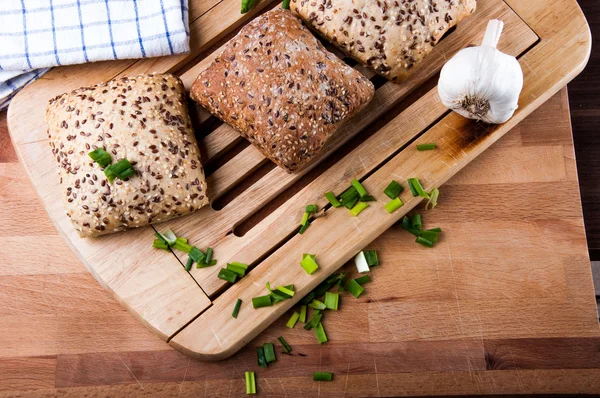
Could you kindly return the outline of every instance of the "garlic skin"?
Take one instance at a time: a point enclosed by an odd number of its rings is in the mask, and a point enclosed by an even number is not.
[[[501,52],[496,48],[503,26],[503,22],[498,20],[491,20],[488,25],[484,39],[481,46],[462,49],[443,66],[438,84],[438,93],[443,105],[467,118],[479,120],[487,123],[496,124],[504,123],[511,118],[518,107],[518,99],[523,86],[523,73],[520,65],[516,58]]]

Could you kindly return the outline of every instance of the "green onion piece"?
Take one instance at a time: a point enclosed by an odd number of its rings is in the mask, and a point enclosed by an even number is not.
[[[235,263],[228,263],[226,267],[226,269],[231,271],[240,276],[241,277],[245,276],[247,267],[245,268],[242,267]]]
[[[346,283],[346,278],[342,278],[338,280],[337,285],[337,292],[343,292],[345,290],[344,287]]]
[[[199,263],[203,262],[206,256],[205,255],[202,251],[195,247],[192,247],[191,252],[190,250],[189,255],[195,262]]]
[[[341,194],[339,198],[341,202],[346,208],[351,209],[358,201],[360,197],[355,187],[353,185]]]
[[[236,273],[230,270],[223,268],[219,271],[218,278],[227,281],[234,284],[238,276]]]
[[[206,251],[205,262],[206,263],[210,263],[212,259],[213,251],[213,249],[209,247],[208,247]]]
[[[88,153],[89,157],[95,162],[103,168],[109,165],[112,161],[111,155],[104,150],[104,149],[99,148],[95,150]]]
[[[300,315],[298,312],[294,312],[286,324],[286,327],[290,328],[294,328],[299,319]]]
[[[319,344],[322,344],[328,341],[327,338],[325,331],[321,322],[319,322],[314,329]]]
[[[267,295],[263,296],[260,296],[252,298],[252,302],[253,306],[255,309],[272,305],[271,295]]]
[[[186,271],[190,271],[192,266],[194,262],[194,261],[189,255],[185,266]]]
[[[282,286],[278,286],[276,290],[277,290],[291,297],[293,297],[295,293],[293,289],[290,289],[286,287]]]
[[[418,243],[427,247],[433,247],[433,242],[430,241],[420,236],[418,236],[416,240],[416,243]]]
[[[155,239],[153,242],[153,247],[158,249],[162,249],[168,251],[169,251],[169,247],[167,243],[164,242],[159,239]]]
[[[268,365],[266,359],[264,351],[264,349],[262,346],[257,348],[257,361],[258,365],[264,368],[267,368]]]
[[[159,232],[155,232],[154,234],[157,238],[157,239],[166,244],[169,245],[169,243],[164,235]]]
[[[122,172],[117,175],[118,178],[122,180],[124,180],[136,174],[135,170],[133,168],[129,168]]]
[[[384,190],[384,194],[388,196],[390,199],[394,199],[398,197],[401,192],[402,192],[403,188],[397,181],[393,180],[392,180]]]
[[[283,336],[279,336],[278,339],[284,349],[286,353],[290,353],[292,352],[292,348],[291,347],[284,338]]]
[[[310,204],[305,207],[305,212],[308,213],[313,213],[317,212],[318,208],[316,204]]]
[[[404,229],[416,236],[420,236],[419,235],[421,231],[413,228],[412,225],[411,220],[406,216],[404,216],[401,224],[403,229]]]
[[[246,393],[248,395],[256,394],[256,387],[255,374],[254,372],[246,371],[245,373]]]
[[[360,199],[362,200],[360,201],[365,202],[371,202],[376,201],[376,198],[370,195],[366,195]]]
[[[306,330],[309,330],[313,328],[313,325],[311,321],[310,321],[306,323],[303,328]],[[314,316],[313,317],[314,319]]]
[[[241,7],[241,13],[244,14],[251,10],[256,4],[257,4],[258,0],[242,0]]]
[[[214,259],[207,263],[205,258],[205,260],[203,262],[199,263],[196,264],[196,268],[204,268],[216,265],[218,260]]]
[[[324,301],[325,307],[332,310],[336,310],[338,309],[339,297],[339,293],[329,292],[329,291],[325,293]]]
[[[187,240],[183,238],[177,238],[173,246],[171,246],[175,249],[177,249],[187,253],[190,253],[193,247],[187,243]]]
[[[332,381],[333,375],[331,372],[314,372],[313,376],[313,380],[316,381]]]
[[[354,279],[355,282],[362,286],[363,285],[371,281],[370,277],[369,275],[365,275],[358,278]]]
[[[317,287],[298,302],[302,305],[306,305],[312,302],[312,300],[325,294],[325,292],[329,290],[339,282],[339,280],[345,277],[346,273],[342,272],[333,274],[324,281],[320,283]]]
[[[265,343],[263,346],[266,362],[269,363],[276,361],[275,349],[273,343]]]
[[[307,305],[301,305],[300,308],[300,314],[299,321],[303,323],[306,323],[307,307]]]
[[[232,313],[232,317],[237,319],[237,317],[239,313],[241,307],[242,301],[242,300],[238,298],[236,302]]]
[[[285,9],[289,9],[290,0],[283,0],[282,4],[282,8]]]
[[[314,299],[312,301],[308,306],[309,307],[314,308],[312,309],[322,310],[326,309],[326,307],[324,303],[318,300]]]
[[[419,196],[424,198],[429,199],[429,195],[425,192],[422,186],[417,178],[409,178],[408,181],[409,186],[414,197]]]
[[[412,217],[411,224],[414,229],[419,229],[419,231],[422,227],[422,220],[420,214],[414,214]]]
[[[350,210],[358,203],[360,198],[357,195],[354,199],[353,197],[352,199],[345,202],[344,201],[344,206],[349,210]]]
[[[133,169],[131,163],[126,159],[121,159],[121,160],[105,168],[104,172],[109,181],[113,182],[116,177],[123,179],[127,178],[122,174],[129,169]]]
[[[243,269],[246,270],[248,269],[248,265],[244,263],[236,262],[232,262],[228,264],[231,264],[238,267]]]
[[[356,190],[358,194],[361,199],[369,194],[359,181],[356,178],[352,180],[351,184]]]
[[[430,229],[426,230],[429,231],[441,233],[442,231],[442,229],[438,227]]]
[[[430,197],[425,207],[426,210],[434,209],[437,205],[437,200],[439,196],[439,190],[440,189],[436,188],[434,190],[430,192]]]
[[[333,192],[330,191],[324,194],[325,197],[333,207],[338,208],[342,206],[342,204],[341,204],[333,193]]]
[[[307,221],[305,225],[302,225],[298,232],[299,234],[303,234],[308,228],[311,224],[310,221]]]
[[[358,202],[350,211],[351,215],[355,217],[359,215],[362,211],[369,207],[369,204],[365,202]]]
[[[167,241],[170,246],[174,245],[177,239],[176,235],[175,235],[171,229],[168,229],[163,235],[164,237]]]
[[[427,231],[421,231],[420,236],[420,237],[433,243],[434,244],[438,242],[439,236],[439,232],[431,231],[425,230]]]
[[[365,250],[364,252],[366,260],[370,268],[371,267],[379,265],[379,263],[377,252],[374,250]]]
[[[384,207],[388,213],[392,213],[401,207],[402,207],[404,203],[402,201],[399,197],[397,197],[384,205]]]
[[[434,143],[428,143],[424,144],[420,144],[416,145],[417,149],[417,150],[422,151],[432,150],[437,148],[437,145]]]
[[[305,212],[303,215],[301,222],[302,227],[303,226],[307,224],[310,214],[309,212]]]
[[[319,323],[321,322],[323,315],[323,314],[320,310],[316,310],[315,309],[314,314],[310,322],[313,328],[314,327]]]
[[[350,280],[346,287],[347,290],[356,298],[358,298],[364,291],[364,290],[358,282],[354,279]]]
[[[309,275],[314,273],[319,267],[315,260],[316,255],[308,254],[303,254],[303,258],[300,264],[302,267]]]

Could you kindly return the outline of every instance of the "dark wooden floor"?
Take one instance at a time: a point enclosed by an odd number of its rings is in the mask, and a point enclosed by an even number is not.
[[[574,138],[584,215],[589,249],[592,260],[600,260],[600,0],[578,0],[588,20],[592,31],[593,43],[592,54],[589,62],[584,72],[568,85]]]

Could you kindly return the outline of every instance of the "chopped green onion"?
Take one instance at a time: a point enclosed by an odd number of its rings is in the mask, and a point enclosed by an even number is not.
[[[284,349],[286,353],[290,353],[292,352],[292,348],[291,347],[284,338],[283,336],[279,336],[278,339]]]
[[[205,255],[202,251],[195,247],[192,247],[191,252],[190,250],[189,255],[195,262],[199,263],[203,262],[206,256]]]
[[[358,203],[360,198],[357,196],[343,203],[345,207],[349,210],[350,210]]]
[[[307,305],[301,305],[300,308],[300,314],[299,321],[303,323],[306,323],[307,307]]]
[[[370,276],[368,275],[364,275],[358,278],[354,279],[355,282],[362,286],[363,285],[371,281]]]
[[[293,289],[289,289],[286,287],[282,286],[278,286],[276,290],[277,290],[291,297],[293,297],[295,293]]]
[[[324,314],[320,311],[322,310],[315,310],[312,318],[310,322],[311,326],[314,327],[319,323],[321,322],[323,315]]]
[[[342,273],[337,273],[330,276],[324,281],[319,284],[316,288],[299,301],[301,305],[306,305],[312,302],[312,300],[323,295],[330,289],[338,283],[340,279],[343,279],[347,273],[340,272]]]
[[[308,221],[310,214],[311,213],[305,212],[303,215],[303,217],[301,221],[301,225],[304,226]]]
[[[189,272],[190,271],[192,266],[194,262],[194,261],[189,255],[185,266],[185,270]]]
[[[324,301],[325,307],[332,310],[336,310],[338,309],[339,297],[339,293],[329,292],[329,291],[325,293]]]
[[[153,247],[155,248],[162,249],[168,251],[169,251],[169,245],[159,239],[155,239],[153,242]]]
[[[427,247],[433,247],[433,242],[424,238],[420,236],[418,236],[416,240],[416,243],[418,243]]]
[[[305,225],[302,225],[298,232],[299,234],[303,234],[308,228],[311,224],[310,221],[307,221]]]
[[[314,329],[319,344],[322,344],[328,341],[325,331],[321,322],[319,322]]]
[[[333,207],[338,208],[342,206],[342,204],[341,204],[333,193],[333,192],[330,191],[324,194],[325,197]]]
[[[350,211],[351,215],[355,217],[359,215],[362,211],[369,207],[369,204],[365,202],[361,202],[359,201]]]
[[[309,275],[314,273],[319,267],[315,260],[316,256],[311,254],[303,254],[303,258],[300,264],[302,267]]]
[[[236,273],[228,269],[223,268],[219,271],[218,278],[227,281],[231,283],[235,283],[238,276]]]
[[[256,4],[257,4],[258,0],[242,0],[241,7],[241,13],[244,14],[251,10]]]
[[[168,244],[172,246],[173,245],[175,244],[177,238],[176,236],[171,229],[168,229],[163,235],[166,240],[167,240]]]
[[[416,145],[417,149],[417,150],[422,151],[432,150],[437,148],[437,145],[434,143],[428,143],[424,144],[420,144]]]
[[[318,300],[314,299],[312,301],[308,306],[309,307],[314,308],[312,309],[322,310],[326,309],[326,307],[324,303]]]
[[[388,196],[390,199],[394,199],[398,197],[401,192],[402,192],[403,188],[397,181],[393,180],[392,180],[384,190],[384,194]]]
[[[409,178],[408,181],[409,186],[414,197],[419,196],[424,198],[429,199],[429,195],[425,192],[422,186],[417,178]]]
[[[99,148],[88,153],[89,157],[103,168],[109,165],[112,161],[111,155],[104,150],[104,149]]]
[[[413,228],[412,225],[411,220],[406,216],[404,216],[401,224],[403,229],[404,229],[416,236],[419,236],[420,232],[419,230]]]
[[[266,287],[272,297],[273,301],[272,303],[275,304],[281,301],[283,301],[291,298],[292,296],[279,290],[272,290],[270,284],[270,282],[266,282]],[[293,294],[293,285],[289,285],[289,287],[281,287],[284,289],[291,290]]]
[[[243,267],[244,265],[245,264],[235,263],[228,263],[226,267],[226,269],[231,271],[240,276],[241,277],[245,276],[247,268],[247,266]]]
[[[421,231],[420,236],[420,237],[433,243],[434,244],[438,242],[439,236],[439,232],[424,230],[426,231]]]
[[[333,375],[331,372],[314,372],[313,376],[313,380],[316,381],[332,381]]]
[[[264,351],[264,349],[262,346],[257,348],[257,361],[258,365],[264,368],[267,368],[268,365],[266,359]]]
[[[313,328],[312,322],[310,321],[306,323],[303,328],[306,330],[309,330]],[[313,317],[314,319],[314,316]]]
[[[217,260],[215,259],[211,260],[210,262],[206,263],[206,258],[203,262],[199,263],[196,264],[196,268],[204,268],[216,265],[217,264]]]
[[[359,181],[356,178],[352,180],[351,184],[356,190],[358,194],[361,199],[369,194]]]
[[[439,190],[440,189],[436,188],[434,190],[430,192],[430,197],[425,207],[426,210],[434,209],[437,205],[437,200],[439,196]]]
[[[286,327],[290,328],[294,328],[299,319],[300,315],[298,312],[294,312],[286,324]]]
[[[131,163],[125,158],[105,168],[104,173],[109,181],[109,182],[113,182],[116,177],[120,179],[125,179],[131,175],[124,175],[127,174],[129,169],[133,170]]]
[[[350,280],[346,287],[346,288],[355,298],[359,298],[359,297],[364,291],[364,290],[358,282],[354,279]]]
[[[420,214],[413,214],[411,222],[412,228],[420,230],[422,227],[422,220]]]
[[[263,346],[266,362],[269,363],[276,361],[276,357],[275,353],[274,344],[272,343],[265,343]]]
[[[169,245],[169,243],[164,235],[163,235],[159,232],[155,232],[154,234],[157,238],[157,239],[166,244]]]
[[[282,8],[285,9],[289,9],[290,0],[283,0],[282,4]]]
[[[135,174],[135,170],[133,168],[129,168],[118,174],[117,177],[122,180],[124,180],[134,175]]]
[[[370,270],[365,254],[362,250],[355,256],[354,261],[358,272],[360,273],[369,272]]]
[[[371,202],[376,201],[376,198],[370,195],[367,195],[361,198],[362,203],[363,202]]]
[[[365,250],[364,252],[363,250],[368,265],[371,267],[379,265],[379,261],[378,259],[377,252],[374,250]]]
[[[428,231],[441,233],[442,231],[442,229],[438,227],[430,229],[426,230]]]
[[[358,201],[360,197],[355,187],[353,185],[349,188],[340,195],[340,200],[341,202],[346,208],[351,209]]]
[[[193,247],[187,243],[187,240],[183,238],[177,238],[173,246],[171,246],[175,249],[177,249],[187,253],[190,253]]]
[[[256,387],[255,374],[254,372],[246,371],[245,373],[246,393],[248,395],[256,394]]]
[[[254,307],[255,309],[273,305],[272,304],[271,296],[270,294],[268,295],[256,297],[252,298],[253,309]]]
[[[309,204],[311,205],[306,205],[305,210],[305,212],[309,213],[313,213],[317,212],[318,208],[316,204]]]
[[[208,247],[206,251],[205,263],[211,263],[213,253],[213,249],[209,247]]]
[[[384,205],[384,207],[388,213],[392,213],[401,207],[402,207],[404,203],[402,201],[399,197],[397,197]]]
[[[242,300],[238,298],[236,302],[232,313],[232,317],[237,319],[237,317],[239,313],[241,307],[242,301]]]

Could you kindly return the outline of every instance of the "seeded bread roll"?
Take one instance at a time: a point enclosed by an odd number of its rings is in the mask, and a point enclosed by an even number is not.
[[[179,79],[171,75],[145,75],[133,78],[124,78],[92,87],[85,87],[50,99],[46,113],[46,120],[51,148],[58,164],[60,182],[64,188],[64,201],[67,213],[79,234],[83,237],[102,235],[165,220],[192,212],[207,204],[206,184],[199,151],[188,114],[184,87]],[[125,158],[129,160],[136,172],[134,176],[109,182],[100,166],[87,155],[96,148],[102,148],[111,155],[113,163]]]
[[[427,54],[431,52],[434,46],[450,28],[475,11],[476,0],[366,0],[362,1],[346,0],[291,0],[290,9],[324,37],[356,60],[372,68],[379,74],[392,81],[401,81],[406,79]]]
[[[319,152],[325,143],[343,121],[355,113],[370,101],[374,94],[374,87],[369,80],[324,49],[320,43],[300,21],[288,11],[277,8],[257,18],[247,25],[225,46],[224,50],[206,70],[200,73],[191,90],[191,97],[218,117],[236,129],[251,142],[267,157],[290,173],[305,167]]]

